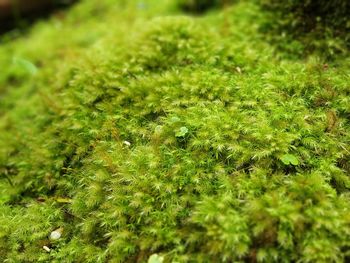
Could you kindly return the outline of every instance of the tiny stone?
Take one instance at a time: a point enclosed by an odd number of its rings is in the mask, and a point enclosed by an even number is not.
[[[130,146],[132,144],[130,142],[126,141],[122,142],[127,146]]]
[[[45,246],[43,246],[43,248],[46,252],[50,252],[51,250],[49,247]]]
[[[60,229],[56,230],[52,232],[51,231],[50,238],[50,239],[54,240],[58,240],[61,236],[62,235],[60,230],[58,230]]]

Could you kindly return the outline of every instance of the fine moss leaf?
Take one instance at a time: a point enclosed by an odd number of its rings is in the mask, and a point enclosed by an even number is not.
[[[291,165],[289,164],[295,165],[293,166],[299,165],[299,161],[297,157],[294,155],[290,154],[286,154],[281,157],[281,161],[286,165]]]
[[[30,61],[29,60],[17,57],[13,58],[13,64],[21,68],[27,72],[31,75],[35,75],[38,71],[38,68]]]
[[[186,127],[182,127],[176,132],[175,136],[178,137],[184,137],[188,132],[188,128]]]
[[[153,256],[152,254],[148,260],[148,263],[163,263],[164,259],[164,257],[162,256],[157,255],[159,254],[153,254]]]

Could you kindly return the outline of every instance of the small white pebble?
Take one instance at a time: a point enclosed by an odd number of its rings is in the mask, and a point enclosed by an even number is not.
[[[127,146],[131,146],[131,143],[127,141],[124,141],[123,144],[125,144]]]
[[[43,248],[46,252],[50,252],[51,250],[49,247],[45,246],[43,246]]]
[[[61,239],[62,231],[61,229],[57,229],[57,230],[51,232],[50,237],[50,239],[54,240],[58,240],[60,237]]]

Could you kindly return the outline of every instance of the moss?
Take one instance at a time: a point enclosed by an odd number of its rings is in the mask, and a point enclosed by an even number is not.
[[[296,39],[303,42],[305,46],[305,52],[318,52],[322,54],[331,57],[336,53],[345,53],[349,50],[350,36],[349,32],[350,26],[349,14],[350,12],[350,2],[345,0],[327,1],[318,1],[314,0],[306,1],[295,1],[266,0],[260,1],[264,9],[270,10],[270,18],[265,26],[273,30],[278,34],[285,36],[281,38],[275,38],[274,41],[283,41],[283,38],[288,38],[287,42]],[[281,47],[284,48],[282,43]]]
[[[345,262],[348,258],[350,237],[349,174],[349,59],[339,56],[330,63],[323,57],[311,56],[301,60],[274,49],[258,30],[266,17],[253,2],[239,3],[222,11],[218,10],[201,17],[189,17],[177,13],[177,1],[105,1],[82,1],[62,18],[53,17],[48,23],[38,23],[28,35],[6,42],[1,47],[0,102],[0,259],[14,262],[146,262],[152,254],[158,254],[167,262],[294,262]],[[63,228],[62,237],[56,241],[49,238],[51,231]],[[293,42],[287,48],[294,49]]]

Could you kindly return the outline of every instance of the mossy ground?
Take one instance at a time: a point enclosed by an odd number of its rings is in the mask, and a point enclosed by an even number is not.
[[[346,53],[329,62],[316,55],[300,57],[303,46],[298,42],[285,43],[285,52],[275,48],[259,30],[267,17],[253,1],[243,1],[222,10],[213,10],[198,18],[182,15],[175,1],[142,1],[84,0],[68,12],[36,25],[25,35],[14,40],[4,40],[0,49],[0,260],[6,262],[146,262],[153,253],[161,254],[167,262],[346,262],[350,253],[350,146],[350,60]],[[51,231],[62,228],[62,238],[54,241],[49,239]],[[48,254],[42,246],[52,249]]]

